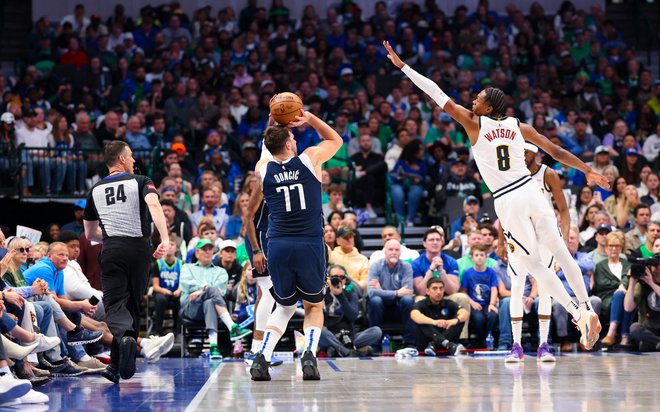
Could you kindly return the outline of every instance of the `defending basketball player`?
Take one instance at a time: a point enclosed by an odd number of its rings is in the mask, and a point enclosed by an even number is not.
[[[473,155],[482,177],[492,192],[495,203],[495,209],[503,228],[509,251],[509,265],[515,276],[524,276],[532,272],[541,286],[571,313],[581,332],[581,341],[587,349],[593,348],[598,339],[601,327],[597,315],[592,310],[578,265],[572,258],[558,230],[554,213],[532,180],[525,164],[524,153],[524,144],[526,140],[536,145],[558,161],[583,172],[589,183],[609,188],[607,180],[572,154],[552,143],[527,124],[520,123],[518,119],[505,116],[505,94],[498,88],[489,88],[481,91],[473,102],[472,112],[454,103],[434,82],[418,73],[404,63],[393,50],[388,41],[384,45],[388,52],[388,58],[444,110],[465,128],[471,143]],[[573,302],[558,278],[550,269],[542,264],[538,246],[542,242],[563,268],[567,278],[579,301],[579,305]],[[522,302],[511,299],[511,317],[522,316]]]
[[[546,165],[536,163],[536,156],[539,148],[529,143],[525,143],[524,148],[525,163],[532,177],[536,182],[543,196],[552,208],[554,199],[559,215],[559,225],[563,239],[567,241],[570,224],[570,218],[560,179],[557,173]],[[549,350],[548,339],[552,305],[551,298],[539,283],[538,291],[539,345],[537,352],[537,360],[543,362],[554,362],[555,358]],[[522,326],[523,318],[511,316],[511,322],[513,343],[510,354],[505,358],[505,363],[518,363],[524,359],[524,353],[521,343]],[[525,277],[515,276],[509,266],[508,270],[511,281],[511,301],[521,301],[524,293]],[[545,246],[539,243],[539,251],[542,261],[547,267],[552,268],[555,262],[553,257]],[[506,247],[504,247],[504,234],[500,225],[498,242],[502,244],[498,249],[506,256]]]
[[[323,241],[323,224],[321,204],[321,165],[334,156],[343,143],[342,138],[329,126],[313,114],[301,110],[301,114],[289,126],[294,128],[307,123],[315,129],[324,140],[317,146],[308,148],[299,156],[293,134],[287,125],[269,126],[264,133],[264,142],[273,159],[261,159],[254,170],[262,184],[264,198],[270,210],[267,238],[269,253],[266,265],[273,284],[271,291],[277,304],[267,323],[260,352],[255,357],[250,370],[251,378],[257,381],[270,380],[269,365],[275,347],[285,330],[288,322],[295,310],[297,301],[302,298],[305,312],[304,327],[305,338],[304,351],[301,357],[303,380],[319,380],[320,376],[315,355],[323,324],[323,308],[325,293],[325,245]]]

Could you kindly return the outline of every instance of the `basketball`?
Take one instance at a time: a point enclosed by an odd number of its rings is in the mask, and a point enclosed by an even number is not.
[[[270,113],[276,122],[285,125],[295,121],[296,116],[300,116],[300,111],[303,107],[302,101],[298,95],[290,92],[283,92],[285,93],[280,93],[273,96],[270,101]]]

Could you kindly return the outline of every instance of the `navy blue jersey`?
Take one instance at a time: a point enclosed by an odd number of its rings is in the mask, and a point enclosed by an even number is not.
[[[268,230],[268,238],[296,236],[317,237],[323,237],[323,220],[321,199],[322,191],[321,183],[316,176],[310,159],[305,153],[288,160],[281,164],[276,161],[271,161],[261,167],[260,172],[262,179],[263,193],[270,212]]]
[[[253,220],[255,229],[263,232],[267,232],[268,227],[269,213],[269,209],[267,203],[263,199],[257,211],[254,216]]]

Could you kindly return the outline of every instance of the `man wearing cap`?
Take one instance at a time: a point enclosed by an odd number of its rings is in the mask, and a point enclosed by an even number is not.
[[[25,173],[22,185],[24,195],[29,195],[28,187],[34,186],[34,175],[35,169],[39,171],[40,175],[40,183],[42,188],[46,194],[50,194],[51,172],[51,160],[48,152],[36,150],[32,150],[29,152],[23,152],[21,160],[24,164],[25,169]],[[36,128],[36,112],[31,109],[27,109],[23,114],[24,127],[16,130],[16,146],[23,145],[30,148],[46,148],[48,145],[48,132]]]
[[[222,359],[218,347],[217,341],[218,317],[229,330],[231,340],[237,340],[251,333],[250,330],[243,329],[232,320],[223,297],[227,291],[228,275],[225,269],[212,264],[214,247],[213,243],[208,239],[200,239],[195,247],[195,255],[198,261],[193,264],[184,264],[181,270],[180,284],[181,292],[181,305],[180,316],[193,320],[204,320],[210,343],[210,353],[211,359]]]
[[[86,206],[86,200],[82,199],[75,202],[73,208],[75,220],[68,223],[62,226],[60,230],[63,231],[74,231],[77,235],[81,235],[84,231],[83,220],[84,210]]]
[[[350,278],[354,280],[360,287],[364,291],[367,286],[367,282],[369,271],[369,261],[367,257],[359,253],[355,245],[355,231],[347,226],[341,226],[337,232],[337,242],[338,246],[330,252],[328,260],[330,264],[340,265],[346,268]]]
[[[473,215],[478,222],[481,218],[479,214],[480,208],[480,203],[478,198],[473,195],[468,195],[463,201],[463,214],[451,223],[451,233],[454,234],[457,232],[462,232],[462,217],[468,214]]]
[[[594,158],[593,162],[589,162],[588,165],[598,172],[602,173],[605,167],[612,164],[609,151],[607,147],[603,145],[600,145],[595,148],[594,153]]]
[[[357,91],[365,89],[364,88],[361,83],[355,80],[354,75],[353,69],[349,67],[345,67],[340,70],[340,78],[337,85],[341,93],[348,92],[349,95],[354,95]]]
[[[449,178],[446,184],[446,192],[447,196],[453,196],[466,197],[471,195],[481,199],[481,184],[468,174],[468,169],[466,161],[459,157],[453,163],[450,168]]]
[[[226,239],[221,242],[218,254],[214,257],[213,264],[222,268],[228,273],[227,292],[227,296],[229,296],[233,289],[239,284],[242,273],[242,266],[236,261],[236,251],[237,247],[236,242],[230,239]]]
[[[581,249],[589,254],[594,264],[594,266],[607,258],[607,254],[606,245],[607,245],[606,236],[612,231],[612,227],[608,223],[603,223],[597,226],[596,231],[592,239],[596,242],[596,247],[592,250],[586,246]]]

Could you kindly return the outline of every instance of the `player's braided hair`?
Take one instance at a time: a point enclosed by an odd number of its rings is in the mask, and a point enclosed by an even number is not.
[[[506,105],[506,95],[500,88],[490,87],[485,89],[486,97],[486,103],[492,107],[492,111],[489,115],[497,119],[505,117]]]

